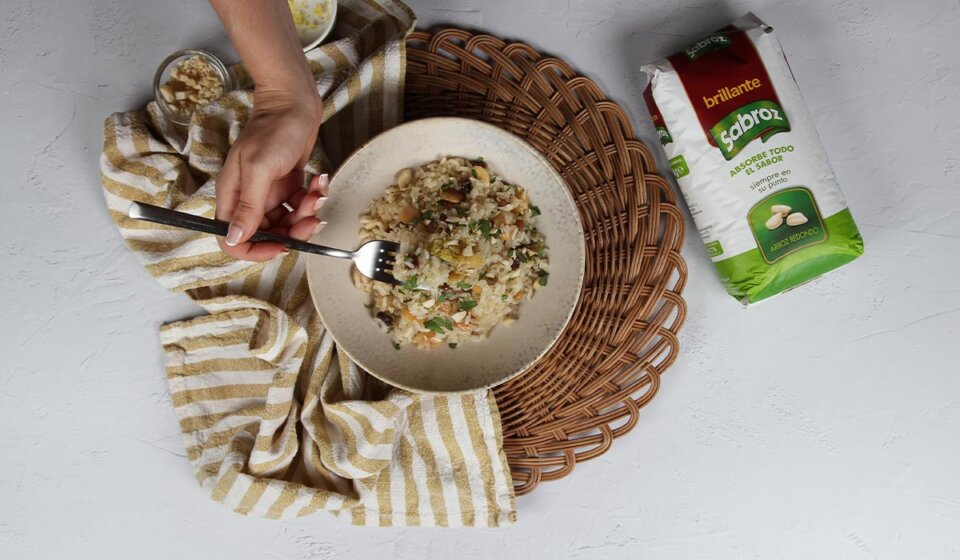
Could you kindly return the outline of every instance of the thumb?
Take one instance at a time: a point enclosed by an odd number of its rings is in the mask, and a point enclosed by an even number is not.
[[[231,217],[225,243],[230,246],[234,246],[247,240],[254,234],[261,223],[266,210],[265,206],[271,184],[270,176],[258,170],[254,165],[242,171],[240,193],[238,200]]]

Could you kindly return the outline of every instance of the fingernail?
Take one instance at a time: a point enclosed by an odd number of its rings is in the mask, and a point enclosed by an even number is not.
[[[324,196],[320,196],[317,200],[315,204],[315,210],[320,210],[324,205],[328,197]]]
[[[329,185],[330,181],[328,173],[324,173],[319,176],[319,189],[321,193],[326,197],[329,193]]]
[[[315,228],[313,232],[313,234],[317,234],[318,233],[327,225],[327,221],[321,221]]]
[[[242,236],[244,231],[242,227],[231,223],[228,229],[228,231],[225,239],[225,243],[229,246],[236,246],[239,242]]]

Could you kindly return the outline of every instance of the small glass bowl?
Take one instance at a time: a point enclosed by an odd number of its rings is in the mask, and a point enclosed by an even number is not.
[[[210,52],[198,49],[188,49],[175,52],[169,56],[160,64],[155,75],[153,86],[155,99],[162,113],[171,120],[182,125],[189,125],[192,114],[183,114],[170,107],[160,92],[160,87],[168,81],[170,74],[175,67],[183,61],[194,56],[199,56],[208,62],[216,71],[222,83],[224,94],[236,88],[232,74],[223,62]]]

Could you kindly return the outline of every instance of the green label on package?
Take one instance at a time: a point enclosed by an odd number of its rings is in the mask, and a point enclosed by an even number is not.
[[[715,257],[719,256],[723,254],[723,249],[721,244],[719,240],[716,240],[706,244],[706,248],[710,257]]]
[[[809,189],[798,187],[780,191],[762,200],[751,209],[748,220],[762,257],[768,263],[772,263],[804,247],[825,241],[828,235],[818,208]]]
[[[679,179],[689,174],[689,168],[683,156],[679,155],[669,160],[670,164],[675,177]]]

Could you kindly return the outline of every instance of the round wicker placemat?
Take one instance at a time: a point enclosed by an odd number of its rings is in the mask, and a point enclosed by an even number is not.
[[[523,43],[507,43],[495,37],[451,29],[432,34],[416,32],[408,40],[405,114],[407,121],[430,116],[457,115],[493,123],[525,139],[547,157],[564,178],[577,200],[586,236],[587,258],[583,291],[573,318],[555,346],[530,371],[495,389],[503,424],[505,449],[518,495],[532,491],[540,482],[569,475],[576,463],[604,454],[614,440],[636,426],[639,410],[656,395],[663,372],[674,362],[678,351],[677,333],[685,317],[685,304],[680,295],[686,281],[686,266],[680,254],[684,233],[683,220],[670,185],[656,173],[654,160],[648,148],[635,138],[626,114],[590,80],[577,75],[565,62],[544,56]]]

